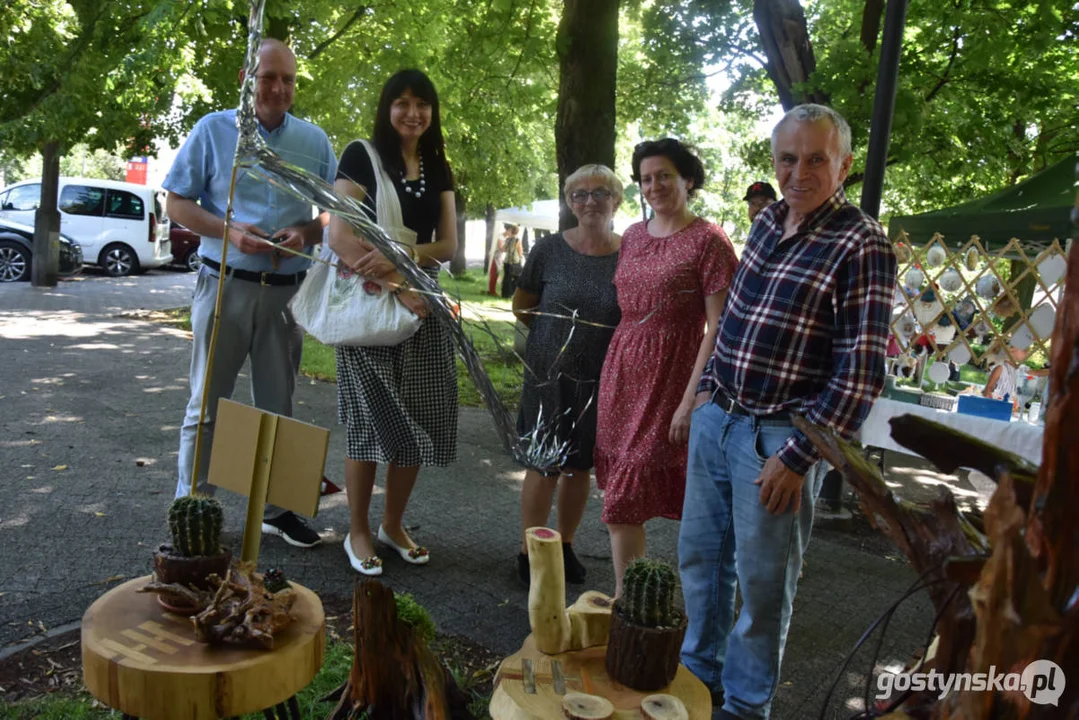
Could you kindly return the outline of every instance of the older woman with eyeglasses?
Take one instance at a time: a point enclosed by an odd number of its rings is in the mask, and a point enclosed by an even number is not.
[[[518,426],[518,433],[569,448],[561,468],[546,474],[530,469],[526,473],[521,495],[522,548],[517,561],[518,578],[526,588],[530,581],[530,567],[523,535],[527,528],[546,525],[557,488],[558,529],[562,537],[566,581],[584,583],[586,570],[573,551],[572,543],[588,499],[596,429],[596,396],[601,370],[611,336],[621,317],[612,280],[618,260],[619,236],[611,232],[611,220],[622,199],[622,184],[611,170],[601,164],[579,167],[565,182],[565,198],[578,223],[577,227],[540,239],[529,254],[512,300],[514,313],[530,330],[524,358],[526,367]],[[577,322],[566,318],[576,314]]]
[[[686,476],[688,431],[698,382],[713,345],[718,322],[737,261],[732,246],[721,228],[694,215],[686,203],[705,183],[702,161],[682,143],[671,138],[638,144],[632,158],[633,180],[640,185],[642,197],[654,211],[654,218],[626,229],[614,282],[623,317],[612,339],[600,381],[596,459],[597,485],[605,490],[603,520],[609,527],[616,583],[615,596],[621,596],[623,575],[628,562],[645,554],[645,521],[655,517],[681,519]]]

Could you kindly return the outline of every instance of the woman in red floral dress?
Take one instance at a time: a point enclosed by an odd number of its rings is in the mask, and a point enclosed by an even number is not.
[[[600,381],[595,459],[597,483],[605,492],[602,520],[609,526],[616,583],[615,596],[621,596],[623,574],[628,562],[645,554],[645,521],[654,517],[681,519],[686,470],[688,432],[697,384],[714,343],[716,328],[737,261],[732,246],[721,228],[692,214],[686,202],[704,183],[703,163],[681,142],[670,138],[638,144],[632,159],[633,179],[655,214],[650,221],[634,224],[625,232],[614,280],[622,318],[609,346]]]

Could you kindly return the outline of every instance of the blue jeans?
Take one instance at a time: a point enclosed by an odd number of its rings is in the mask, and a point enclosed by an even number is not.
[[[802,488],[800,511],[773,515],[760,503],[757,481],[767,458],[776,453],[794,431],[789,421],[750,418],[726,413],[710,401],[693,412],[690,434],[686,489],[679,541],[680,571],[689,623],[682,650],[682,662],[714,692],[724,692],[724,710],[746,719],[767,718],[780,676],[780,667],[804,550],[810,538],[814,500],[819,490],[818,474],[809,472]],[[736,581],[742,595],[742,607],[735,624],[734,619]]]

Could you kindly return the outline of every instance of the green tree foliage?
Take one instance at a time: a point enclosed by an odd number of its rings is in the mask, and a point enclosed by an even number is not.
[[[6,157],[24,157],[51,141],[60,143],[61,151],[80,140],[93,148],[114,149],[118,144],[140,153],[150,146],[155,137],[176,138],[179,128],[169,115],[176,79],[186,69],[185,43],[177,32],[191,4],[156,0],[127,0],[106,2],[102,0],[12,0],[0,16],[0,66],[0,150]]]
[[[915,211],[948,205],[1014,182],[1079,149],[1079,83],[1079,7],[1071,0],[1033,0],[1005,3],[994,0],[952,0],[941,3],[911,3],[907,18],[884,199],[892,210]],[[831,0],[806,3],[806,21],[811,42],[809,64],[815,68],[806,82],[793,84],[792,102],[822,96],[848,118],[854,131],[855,161],[849,186],[861,181],[873,102],[884,3],[879,0]],[[761,98],[782,99],[782,89],[770,67],[792,61],[767,50],[761,41],[761,28],[774,27],[777,16],[801,8],[797,0],[734,0],[730,3],[701,3],[706,26],[716,28],[710,63],[730,69],[734,80],[723,107],[753,113],[761,112]],[[674,28],[683,37],[694,34],[691,25],[683,22]]]
[[[60,175],[122,181],[126,178],[126,154],[122,147],[117,147],[112,152],[100,149],[92,150],[83,142],[70,148],[60,160]],[[41,154],[35,154],[28,159],[11,165],[6,170],[6,175],[3,184],[8,184],[26,179],[41,178],[43,170]]]
[[[480,216],[489,201],[499,206],[523,203],[554,194],[556,180],[552,135],[557,88],[557,63],[553,55],[557,16],[554,0],[432,0],[407,4],[382,3],[359,6],[326,0],[270,0],[267,6],[266,34],[288,40],[297,53],[299,69],[295,113],[324,127],[339,152],[351,139],[370,136],[380,87],[395,71],[412,66],[428,72],[439,91],[444,130],[458,188],[471,214]],[[188,124],[206,112],[235,104],[246,33],[246,3],[207,0],[200,15],[189,20],[195,56],[206,60],[194,69],[200,97],[187,111]]]

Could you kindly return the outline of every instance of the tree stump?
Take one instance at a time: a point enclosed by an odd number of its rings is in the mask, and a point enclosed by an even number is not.
[[[680,652],[688,621],[683,617],[679,626],[667,628],[653,628],[634,625],[621,613],[620,602],[616,602],[611,617],[611,624],[606,656],[606,670],[611,679],[635,690],[649,692],[666,688],[675,677],[680,663]]]
[[[366,580],[354,588],[353,607],[354,642],[354,660],[348,680],[325,700],[339,701],[327,720],[474,720],[467,708],[469,698],[460,690],[451,674],[435,656],[426,643],[408,624],[399,619],[393,591],[375,580]]]

